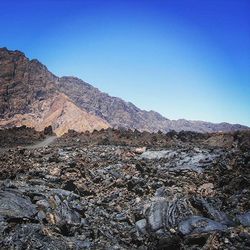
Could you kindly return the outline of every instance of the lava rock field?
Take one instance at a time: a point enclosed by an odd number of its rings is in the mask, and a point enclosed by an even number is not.
[[[71,131],[67,134],[54,140],[47,146],[36,147],[41,140],[50,136],[27,132],[32,139],[18,146],[13,138],[8,140],[8,136],[13,136],[14,132],[0,131],[1,144],[0,157],[0,249],[7,249],[250,249],[250,131],[229,133],[200,134],[191,132],[171,132],[167,134],[108,129],[89,133],[78,133]],[[18,135],[20,141],[20,128]],[[22,133],[26,133],[24,127]]]

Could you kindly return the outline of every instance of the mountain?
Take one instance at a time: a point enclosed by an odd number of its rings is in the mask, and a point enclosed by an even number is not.
[[[170,120],[153,111],[145,111],[140,109],[133,104],[116,97],[112,97],[89,84],[75,77],[58,77],[54,75],[42,64],[37,60],[29,60],[21,51],[11,51],[5,48],[0,48],[0,126],[5,127],[26,125],[42,131],[46,126],[51,125],[54,131],[57,135],[61,135],[71,129],[81,132],[87,130],[91,131],[111,127],[117,128],[121,127],[143,131],[155,132],[160,131],[166,132],[170,130],[174,130],[178,131],[185,130],[201,132],[231,131],[238,130],[247,129],[247,127],[238,124],[234,125],[226,123],[215,124],[207,122],[197,121],[190,121],[182,119],[178,120]]]
[[[222,123],[216,124],[208,122],[198,121],[189,121],[184,119],[174,120],[169,120],[158,113],[153,111],[145,111],[140,109],[131,103],[123,101],[122,99],[116,97],[112,97],[89,84],[75,77],[63,77],[59,79],[58,86],[59,90],[70,97],[78,106],[87,110],[87,111],[100,117],[107,121],[112,127],[116,128],[123,127],[128,129],[130,128],[139,130],[143,130],[151,132],[156,132],[160,131],[167,132],[171,130],[181,131],[183,130],[201,132],[233,131],[245,129],[248,127],[237,124]]]
[[[64,94],[58,91],[56,83],[59,81],[59,78],[50,73],[45,66],[36,60],[29,60],[22,52],[16,51],[9,51],[6,49],[0,49],[0,127],[7,127],[25,125],[29,127],[33,127],[39,131],[50,125],[52,125],[54,131],[57,135],[61,135],[71,129],[81,132],[87,130],[92,131],[95,129],[99,129],[111,127],[107,122],[99,117],[90,114],[84,109],[79,107],[69,98]]]
[[[78,107],[65,95],[60,93],[55,95],[54,97],[39,101],[35,101],[32,106],[32,112],[25,114],[16,114],[12,117],[8,119],[0,121],[0,126],[20,126],[24,125],[28,127],[34,127],[38,131],[42,131],[46,127],[52,125],[54,132],[59,136],[65,133],[70,129],[80,132],[88,130],[88,131],[99,130],[103,128],[108,128],[109,124],[100,118],[90,114],[84,110]]]

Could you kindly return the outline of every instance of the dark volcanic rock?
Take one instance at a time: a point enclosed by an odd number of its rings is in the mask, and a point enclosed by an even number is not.
[[[0,131],[0,142],[1,148],[6,147],[12,147],[25,145],[34,143],[45,138],[45,134],[42,132],[38,132],[33,129],[34,128],[29,128],[25,126],[21,126],[23,127],[15,127],[7,129],[1,130]]]
[[[244,214],[238,215],[237,217],[239,221],[243,226],[250,227],[250,211]]]
[[[170,200],[170,201],[166,199],[161,197],[162,198],[156,198],[154,199],[156,200],[149,204],[146,204],[146,207],[148,207],[145,212],[146,219],[147,223],[147,227],[151,232],[155,232],[160,229],[163,229],[168,230],[175,227],[181,220],[189,215],[193,214],[192,208],[187,200],[183,199]]]
[[[79,134],[71,132],[48,145],[40,142],[37,147],[25,146],[0,151],[0,249],[7,249],[176,249],[249,249],[250,235],[248,220],[250,205],[250,173],[248,139],[245,133],[220,134],[220,139],[232,137],[234,141],[221,145],[214,134],[174,133],[167,134],[109,129],[105,131]],[[21,130],[27,135],[23,128],[17,133],[22,137]]]
[[[9,190],[10,191],[0,191],[0,216],[10,219],[23,218],[33,218],[36,213],[37,212],[35,207],[32,203],[28,197],[23,196],[17,192]]]
[[[179,224],[179,231],[184,235],[192,234],[207,233],[213,231],[223,231],[227,229],[227,227],[218,222],[211,220],[210,219],[198,216],[193,216],[183,221]]]

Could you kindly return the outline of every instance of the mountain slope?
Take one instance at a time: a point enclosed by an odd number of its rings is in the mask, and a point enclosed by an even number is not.
[[[234,125],[226,123],[222,123],[216,124],[208,122],[198,121],[189,121],[184,119],[176,120],[170,120],[153,111],[145,111],[138,108],[134,105],[132,103],[126,102],[119,98],[110,96],[87,83],[75,77],[63,77],[59,79],[58,86],[59,90],[67,95],[80,107],[85,109],[91,113],[101,117],[111,125],[116,128],[121,127],[143,130],[154,132],[160,131],[167,132],[170,130],[174,130],[179,131],[184,130],[200,132],[232,131],[237,130],[245,129],[248,127],[237,124]]]
[[[31,105],[34,101],[39,100],[43,100],[52,96],[53,96],[56,91],[54,87],[55,82],[58,78],[48,71],[47,68],[36,60],[28,60],[22,52],[16,51],[9,51],[6,49],[1,49],[0,52],[0,113],[1,117],[11,116],[18,113],[27,113],[31,111]]]
[[[108,123],[100,118],[90,114],[83,109],[80,109],[72,100],[62,93],[58,91],[55,84],[59,79],[47,70],[47,68],[36,60],[28,60],[23,53],[16,51],[12,52],[5,49],[0,49],[0,127],[20,126],[25,125],[29,127],[33,127],[39,131],[52,124],[53,131],[59,136],[71,129],[81,132],[88,130],[89,131],[98,130],[109,127]]]
[[[52,125],[54,131],[59,135],[63,134],[69,129],[73,129],[78,131],[82,131],[105,128],[111,126],[116,128],[120,127],[156,132],[160,130],[164,132],[171,130],[179,131],[184,130],[203,132],[230,131],[235,130],[246,129],[247,127],[239,125],[233,125],[225,123],[217,124],[199,121],[189,121],[182,119],[177,121],[166,119],[158,113],[153,111],[145,111],[140,109],[131,103],[126,102],[119,98],[110,96],[87,83],[75,77],[65,77],[59,78],[52,74],[46,67],[36,60],[29,60],[21,51],[10,51],[3,47],[0,51],[0,126],[25,125],[41,130],[46,126]]]
[[[42,131],[45,127],[52,126],[54,132],[59,136],[63,135],[65,133],[70,129],[78,132],[98,130],[110,127],[108,123],[100,118],[95,116],[88,113],[84,110],[79,108],[65,95],[60,93],[49,99],[33,103],[32,112],[24,114],[17,114],[12,117],[8,119],[0,119],[0,126],[9,127],[16,126],[20,126],[24,125],[28,127],[34,127],[38,131]]]

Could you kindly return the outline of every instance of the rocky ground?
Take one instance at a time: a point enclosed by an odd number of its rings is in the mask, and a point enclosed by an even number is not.
[[[187,132],[162,134],[158,133],[153,134],[109,129],[91,133],[78,134],[72,131],[45,147],[14,147],[0,151],[0,249],[7,249],[205,249],[250,249],[250,131],[227,134],[200,134]],[[10,133],[5,132],[6,137],[0,137],[1,143],[6,148],[6,138]],[[39,138],[35,135],[35,140],[29,140],[34,143]]]

